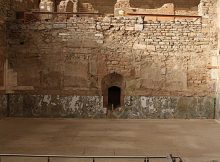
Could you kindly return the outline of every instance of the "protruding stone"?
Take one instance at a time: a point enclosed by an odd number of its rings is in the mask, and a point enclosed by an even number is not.
[[[142,31],[144,29],[144,25],[142,24],[135,24],[135,30],[138,31]]]
[[[144,44],[136,44],[138,43],[134,44],[133,49],[137,49],[141,50],[146,49],[147,46]]]
[[[147,50],[151,51],[155,51],[156,49],[157,48],[153,45],[147,45],[146,49],[147,47]]]

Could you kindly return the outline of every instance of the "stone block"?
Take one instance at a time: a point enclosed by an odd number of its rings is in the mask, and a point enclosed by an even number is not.
[[[53,26],[54,29],[60,29],[68,27],[67,26],[67,24],[63,23],[54,23]]]
[[[140,15],[137,20],[138,25],[139,24],[143,24],[143,19]]]
[[[103,44],[105,42],[102,40],[97,40],[96,42],[99,44]]]
[[[71,34],[69,33],[59,33],[59,36],[69,36]]]
[[[135,24],[135,30],[138,31],[142,31],[144,29],[144,25],[142,24]]]
[[[133,49],[137,49],[142,50],[146,49],[147,46],[144,44],[139,44],[135,43],[133,46]]]
[[[17,86],[17,71],[16,73],[13,69],[9,69],[8,72],[8,83],[7,83],[10,88]]]
[[[217,69],[211,69],[211,78],[214,79],[218,79],[218,76],[219,72],[218,74],[219,70]]]
[[[99,41],[91,40],[87,39],[89,40],[83,40],[82,42],[76,43],[80,45],[80,47],[89,48],[96,48],[97,47],[97,43],[98,43],[102,44],[103,42],[103,40],[97,40]]]
[[[156,47],[153,45],[147,45],[146,48],[147,50],[152,51],[156,51]]]
[[[97,75],[97,64],[96,60],[90,60],[89,69],[90,67],[90,74],[95,75],[93,76]]]
[[[111,63],[112,65],[116,65],[120,63],[117,61],[112,61]]]
[[[135,28],[131,26],[127,26],[126,25],[125,30],[130,31],[136,30],[135,29]]]
[[[161,74],[164,75],[166,74],[167,70],[166,68],[162,68],[161,70]]]
[[[97,37],[99,37],[103,38],[104,37],[102,33],[98,33],[94,35]]]

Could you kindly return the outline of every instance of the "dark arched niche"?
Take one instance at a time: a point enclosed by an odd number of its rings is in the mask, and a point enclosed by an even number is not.
[[[95,10],[99,11],[100,13],[107,14],[113,14],[114,12],[114,5],[116,4],[117,0],[80,0],[78,1],[79,11],[82,11],[81,4],[84,3],[89,3],[93,5],[91,6],[93,6]],[[59,5],[59,4],[61,0],[52,0],[55,2],[55,6]]]
[[[124,103],[124,89],[125,85],[124,81],[123,76],[117,73],[113,73],[106,75],[102,80],[102,87],[103,103],[104,107],[109,108],[107,109],[112,109],[112,104],[114,108],[123,107]]]
[[[111,107],[113,109],[120,107],[121,107],[121,88],[116,86],[111,86],[113,87],[109,87],[108,90],[108,107]]]

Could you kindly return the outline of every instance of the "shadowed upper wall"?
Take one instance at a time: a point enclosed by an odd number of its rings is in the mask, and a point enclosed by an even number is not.
[[[200,0],[191,0],[193,1],[187,0],[130,0],[131,7],[140,8],[149,8],[153,9],[154,8],[158,8],[167,3],[174,3],[176,9],[196,10],[197,10]],[[95,9],[99,11],[100,13],[111,14],[113,13],[114,9],[114,5],[116,4],[117,0],[79,0],[79,3],[91,3]],[[60,2],[62,0],[53,0],[56,7]]]
[[[130,0],[131,5],[132,7],[141,8],[158,8],[162,6],[164,4],[169,3],[173,3],[175,5],[176,9],[190,9],[192,10],[197,9],[199,4],[200,0],[190,0],[192,1],[188,0]]]
[[[22,0],[18,1],[18,0],[13,3],[14,5],[14,9],[17,11],[22,11],[32,9],[38,9],[39,7],[40,0]]]

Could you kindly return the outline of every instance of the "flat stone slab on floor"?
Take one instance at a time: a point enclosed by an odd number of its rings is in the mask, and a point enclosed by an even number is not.
[[[220,160],[220,124],[213,120],[97,120],[63,119],[49,119],[17,118],[6,118],[0,120],[0,153],[51,154],[78,155],[83,155],[110,156],[115,155],[119,156],[124,155],[169,155],[170,153],[181,156],[187,162],[210,162],[216,160]],[[22,162],[26,161],[31,162],[36,162],[33,160],[16,159],[16,160],[4,158],[2,162]],[[72,160],[62,160],[62,162],[69,162]],[[104,160],[105,162],[113,160]],[[60,160],[52,160],[56,162]],[[97,162],[101,162],[102,160],[98,160]],[[82,161],[87,162],[87,160],[83,160]]]

